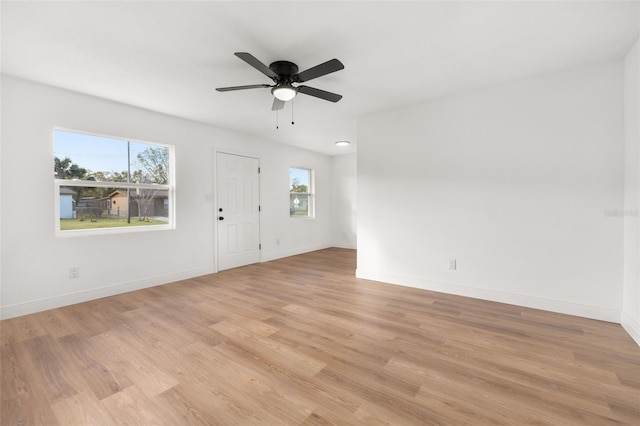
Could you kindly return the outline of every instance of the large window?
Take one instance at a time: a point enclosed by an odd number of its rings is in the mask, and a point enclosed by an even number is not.
[[[290,217],[298,218],[313,217],[314,215],[312,170],[299,168],[290,168],[289,172],[290,188]]]
[[[171,146],[118,139],[62,130],[54,130],[54,158],[53,171],[55,186],[55,208],[58,235],[71,235],[100,232],[116,232],[138,231],[173,227],[173,172],[172,168],[173,150]]]

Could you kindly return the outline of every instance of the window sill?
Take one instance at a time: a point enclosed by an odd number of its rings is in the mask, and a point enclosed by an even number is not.
[[[162,231],[167,231],[174,230],[175,226],[171,224],[165,225],[152,225],[141,227],[120,227],[96,229],[76,230],[61,230],[57,229],[55,233],[56,238],[69,238],[106,235],[129,234]]]

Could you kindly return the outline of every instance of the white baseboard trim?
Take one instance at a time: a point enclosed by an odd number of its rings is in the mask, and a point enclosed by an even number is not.
[[[79,303],[111,296],[160,285],[214,273],[215,271],[213,266],[159,276],[92,289],[75,292],[52,297],[35,300],[7,306],[0,307],[0,319],[7,319]]]
[[[284,251],[268,253],[263,254],[261,262],[266,262],[292,256],[306,253],[310,252],[324,249],[332,247],[332,244],[320,244],[318,245],[308,246]]]
[[[357,249],[357,245],[346,242],[335,242],[330,246],[333,247],[347,249]]]
[[[627,313],[623,312],[622,316],[622,320],[621,322],[622,326],[625,330],[631,337],[635,341],[638,346],[640,346],[640,324],[636,321]]]
[[[355,277],[364,279],[434,291],[509,304],[548,311],[616,323],[620,323],[621,311],[599,307],[572,303],[556,300],[503,292],[449,283],[432,281],[415,278],[383,274],[357,269]]]

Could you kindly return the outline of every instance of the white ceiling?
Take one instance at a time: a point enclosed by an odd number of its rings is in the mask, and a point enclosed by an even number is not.
[[[433,98],[569,68],[623,57],[639,36],[638,2],[480,2],[390,2],[187,2],[6,2],[2,3],[2,72],[12,75],[89,94],[333,155],[357,149],[357,119],[374,113],[423,102]],[[291,110],[289,105],[279,114],[280,130],[275,129],[276,119],[269,89],[220,93],[213,90],[217,87],[272,82],[232,54],[239,51],[250,52],[267,65],[276,60],[292,60],[303,70],[335,57],[345,63],[345,69],[305,84],[344,95],[338,104],[299,94],[295,100],[295,126],[290,126]],[[354,142],[349,149],[336,149],[333,142],[346,139]]]

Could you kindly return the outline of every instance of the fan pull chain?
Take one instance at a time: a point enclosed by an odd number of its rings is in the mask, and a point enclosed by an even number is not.
[[[280,129],[279,128],[278,110],[276,110],[276,130]]]
[[[294,122],[294,102],[295,101],[291,100],[291,107],[292,119],[291,123],[292,125],[296,124]]]

